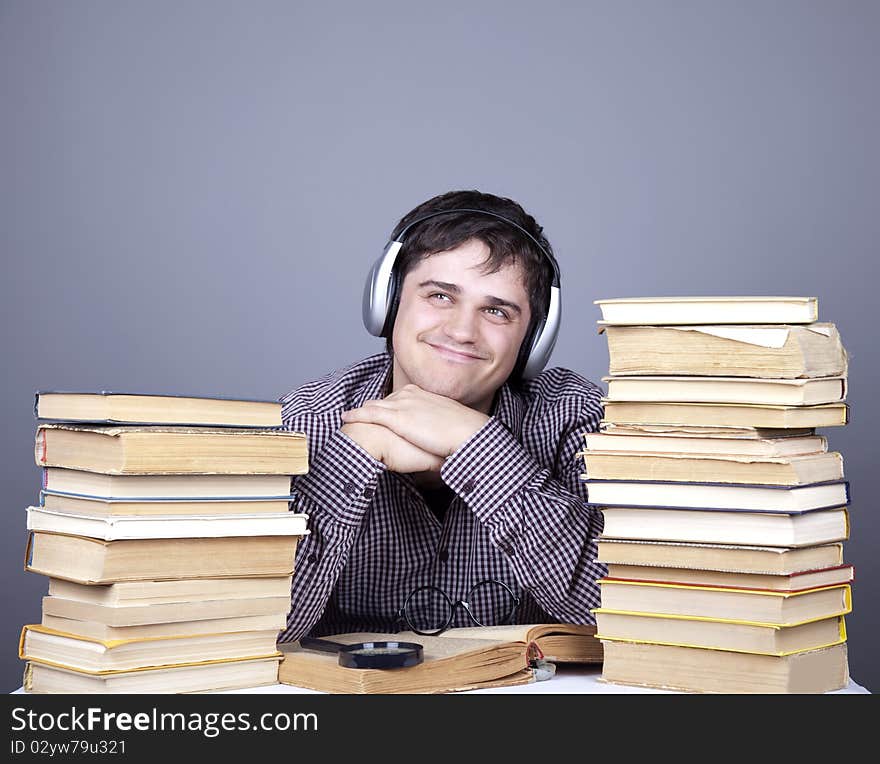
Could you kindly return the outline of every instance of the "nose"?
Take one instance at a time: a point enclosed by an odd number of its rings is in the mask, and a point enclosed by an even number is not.
[[[445,334],[456,342],[462,344],[470,344],[475,341],[477,334],[477,326],[478,316],[476,312],[468,308],[461,306],[453,310],[448,311],[444,327]]]

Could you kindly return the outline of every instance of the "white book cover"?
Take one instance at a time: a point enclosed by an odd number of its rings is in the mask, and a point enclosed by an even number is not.
[[[208,515],[178,515],[99,517],[82,516],[30,505],[27,509],[27,529],[31,531],[43,531],[90,537],[108,541],[126,539],[159,538],[185,538],[263,536],[301,536],[309,533],[307,526],[308,515],[290,512],[263,514],[231,515],[216,516]]]
[[[656,297],[615,298],[593,301],[601,310],[603,320],[597,323],[625,325],[683,324],[727,323],[740,324],[767,324],[810,323],[818,321],[818,299],[814,296],[662,296]]]

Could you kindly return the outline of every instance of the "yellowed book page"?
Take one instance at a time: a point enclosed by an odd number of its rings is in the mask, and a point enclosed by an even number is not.
[[[423,646],[423,662],[415,666],[391,670],[340,667],[337,654],[301,648],[298,643],[283,643],[278,645],[284,657],[279,668],[279,682],[328,692],[347,693],[430,693],[455,691],[483,686],[488,682],[506,684],[505,678],[509,677],[511,683],[522,683],[522,671],[528,669],[528,645],[523,641],[503,642],[481,639],[452,639],[419,635],[409,632],[392,634],[364,633],[333,635],[323,638],[345,644],[369,641],[393,641],[416,642]]]

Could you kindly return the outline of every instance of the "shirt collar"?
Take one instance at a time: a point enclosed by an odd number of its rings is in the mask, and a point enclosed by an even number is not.
[[[368,400],[373,400],[382,399],[389,392],[393,362],[391,354],[386,352],[373,357],[367,360],[374,360],[380,364],[376,371],[369,377],[361,390],[355,406],[351,408],[356,408],[361,406]]]

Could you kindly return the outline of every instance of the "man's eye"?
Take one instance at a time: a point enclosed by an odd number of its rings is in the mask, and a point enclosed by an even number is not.
[[[429,295],[429,299],[433,299],[437,298],[439,302],[440,301],[445,301],[451,299],[447,294],[443,293],[434,293]]]
[[[509,319],[508,314],[503,310],[499,308],[496,307],[486,308],[489,313],[505,320]]]

